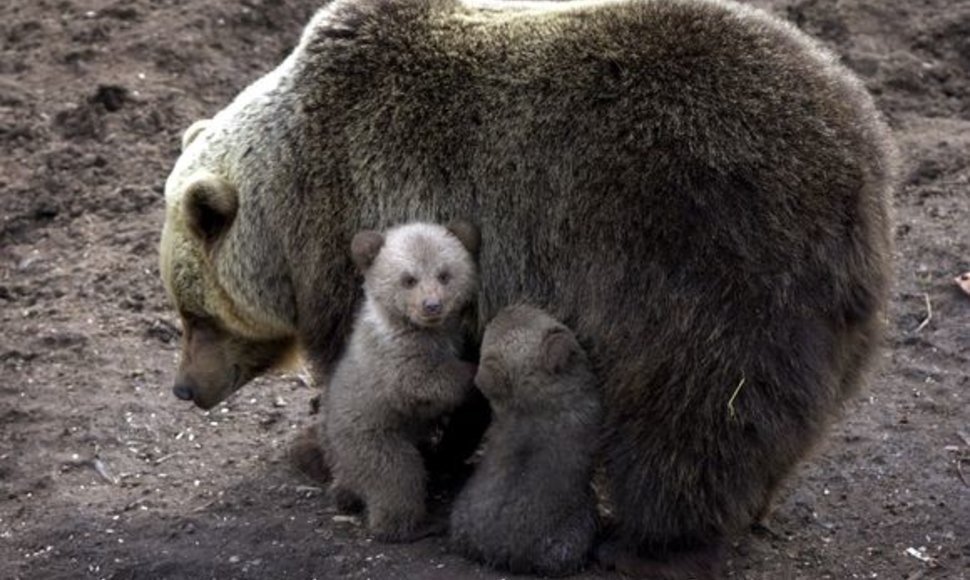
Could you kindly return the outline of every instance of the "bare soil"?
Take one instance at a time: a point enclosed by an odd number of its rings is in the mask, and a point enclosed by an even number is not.
[[[448,554],[440,538],[395,547],[372,542],[356,519],[337,516],[321,484],[298,473],[286,457],[295,440],[315,419],[308,414],[314,390],[297,376],[263,378],[207,414],[171,396],[180,324],[165,300],[157,269],[157,247],[163,216],[162,183],[178,154],[180,132],[194,120],[211,115],[289,51],[319,0],[7,0],[0,5],[0,578],[384,578],[461,579],[506,577]],[[970,578],[970,300],[953,281],[970,267],[970,2],[960,0],[762,0],[755,2],[820,38],[865,80],[895,129],[907,162],[896,203],[897,274],[883,363],[863,395],[851,403],[825,443],[791,478],[765,531],[740,539],[730,552],[728,577],[757,579]]]

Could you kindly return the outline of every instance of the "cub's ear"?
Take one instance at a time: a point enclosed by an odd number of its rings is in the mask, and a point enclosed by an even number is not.
[[[581,352],[581,348],[572,333],[566,329],[558,328],[549,332],[543,339],[541,346],[542,355],[541,359],[544,369],[551,374],[557,374],[565,370],[572,359]]]
[[[209,250],[228,230],[235,218],[238,208],[238,193],[226,180],[211,174],[203,174],[193,179],[186,187],[183,201],[187,224],[191,232],[199,238]]]
[[[360,272],[365,272],[371,265],[383,246],[384,242],[384,238],[380,233],[370,230],[365,230],[356,234],[353,239],[351,245],[351,257]]]
[[[471,222],[464,220],[457,220],[447,224],[447,229],[459,240],[472,256],[477,257],[479,252],[481,241],[481,237],[479,228]]]
[[[207,128],[210,123],[210,119],[197,120],[189,126],[183,134],[181,142],[181,148],[183,152],[195,139],[199,135]]]

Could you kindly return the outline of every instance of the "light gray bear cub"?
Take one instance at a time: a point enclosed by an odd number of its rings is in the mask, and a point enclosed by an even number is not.
[[[483,460],[452,506],[450,537],[453,548],[471,558],[517,573],[560,575],[575,572],[586,563],[596,531],[595,501],[591,486],[602,414],[599,389],[584,352],[569,329],[538,308],[515,305],[502,310],[486,327],[475,384],[491,402],[494,419],[487,433]]]
[[[461,312],[477,295],[477,271],[475,257],[479,244],[478,230],[469,223],[458,222],[448,226],[414,223],[392,228],[383,235],[373,231],[359,232],[353,239],[351,252],[354,262],[363,273],[365,299],[346,351],[334,370],[326,396],[324,440],[334,476],[331,489],[339,509],[352,509],[363,502],[370,531],[382,541],[409,541],[424,534],[426,474],[418,443],[428,438],[437,421],[460,404],[472,391],[475,366],[458,358],[462,350]]]

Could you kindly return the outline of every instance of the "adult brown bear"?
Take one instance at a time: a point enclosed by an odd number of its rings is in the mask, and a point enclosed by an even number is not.
[[[161,248],[162,275],[185,326],[184,354],[174,393],[208,408],[278,362],[299,342],[323,380],[344,344],[359,293],[347,249],[355,232],[415,220],[442,222],[468,216],[481,226],[479,327],[507,304],[524,301],[544,308],[576,332],[602,383],[606,425],[602,455],[617,516],[611,551],[677,563],[704,560],[726,536],[764,511],[773,491],[856,387],[879,339],[891,250],[889,204],[895,156],[886,130],[862,85],[831,56],[793,28],[754,9],[716,0],[645,0],[472,4],[451,0],[336,0],[317,13],[292,55],[207,123],[197,124],[186,134],[186,147],[166,185],[167,213]]]

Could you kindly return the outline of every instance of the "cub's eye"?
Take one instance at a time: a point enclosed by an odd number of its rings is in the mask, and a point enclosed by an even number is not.
[[[414,276],[405,274],[401,279],[401,283],[403,287],[408,288],[413,288],[417,284],[417,280]]]
[[[443,271],[438,274],[437,279],[442,285],[446,285],[450,282],[451,278],[451,274],[447,271]]]

